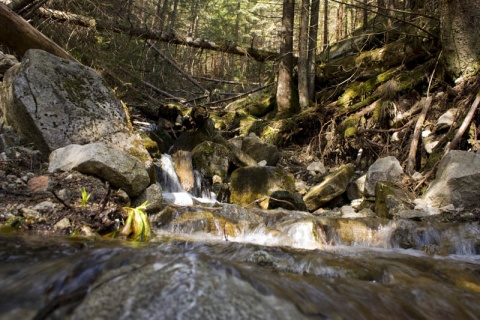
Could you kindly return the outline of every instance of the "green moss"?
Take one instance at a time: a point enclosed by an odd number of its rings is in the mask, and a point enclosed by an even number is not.
[[[345,138],[349,138],[355,136],[357,133],[357,129],[360,119],[358,116],[353,115],[351,116],[346,118],[341,124],[338,129],[340,134]]]
[[[400,67],[390,69],[385,72],[378,75],[364,82],[359,83],[357,82],[353,83],[347,87],[345,91],[338,100],[338,104],[345,107],[352,105],[354,101],[359,100],[364,101],[367,97],[373,93],[377,86],[387,81],[399,73],[402,68]]]

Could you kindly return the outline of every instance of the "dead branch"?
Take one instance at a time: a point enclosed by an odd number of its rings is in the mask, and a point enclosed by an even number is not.
[[[38,12],[44,17],[54,19],[58,21],[72,23],[76,24],[83,27],[96,27],[96,20],[85,16],[79,15],[73,13],[56,10],[48,9],[43,7],[38,9]]]
[[[260,91],[274,84],[274,82],[273,82],[260,87],[259,87],[244,93],[238,94],[232,97],[221,100],[205,103],[204,106],[206,106],[223,103],[233,101],[240,98],[247,96],[255,92]]]
[[[180,67],[171,59],[164,54],[149,41],[147,39],[146,43],[159,55],[166,61],[170,64],[178,71],[188,80],[193,84],[202,90],[205,94],[209,94],[209,91],[206,89],[196,81],[194,80],[192,76],[185,71]]]
[[[186,102],[185,99],[174,96],[169,93],[165,91],[160,89],[152,84],[148,82],[141,80],[142,83],[151,89],[169,98],[177,101],[181,103],[185,103]]]
[[[422,111],[419,116],[415,127],[413,136],[408,157],[407,162],[406,170],[407,174],[412,175],[414,171],[416,157],[415,156],[417,151],[418,143],[420,136],[421,131],[428,111],[431,105],[433,99],[431,95],[426,99]]]
[[[455,136],[450,143],[446,147],[444,155],[445,155],[451,150],[455,149],[462,136],[463,136],[466,130],[469,126],[472,120],[476,110],[480,102],[480,91],[476,94],[476,98],[473,103],[462,123]]]

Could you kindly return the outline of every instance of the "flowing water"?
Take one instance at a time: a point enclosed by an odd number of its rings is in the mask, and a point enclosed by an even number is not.
[[[186,206],[172,204],[150,218],[157,237],[147,244],[116,241],[45,237],[38,235],[0,234],[0,319],[267,319],[478,319],[480,314],[480,229],[478,223],[449,224],[445,223],[421,223],[408,220],[362,219],[347,219],[331,217],[315,217],[308,213],[282,210],[263,211],[226,204]]]

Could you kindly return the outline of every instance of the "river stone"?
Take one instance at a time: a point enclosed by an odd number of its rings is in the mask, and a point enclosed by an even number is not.
[[[24,138],[28,141],[33,142],[36,148],[47,158],[51,151],[72,144],[86,144],[101,141],[112,147],[124,150],[137,157],[146,163],[152,162],[147,150],[142,145],[139,135],[133,134],[127,122],[126,112],[112,91],[106,86],[102,77],[89,68],[74,61],[63,59],[41,50],[33,49],[27,51],[23,58],[22,63],[10,68],[5,75],[0,98],[4,101],[1,105],[7,123]]]
[[[457,113],[457,108],[453,108],[448,110],[438,118],[434,131],[438,134],[439,133],[444,132],[450,128],[453,124]]]
[[[273,283],[266,286],[256,285],[261,278],[269,275],[262,272],[252,274],[246,269],[223,262],[203,260],[201,255],[189,254],[182,256],[169,255],[159,261],[122,267],[108,272],[101,276],[75,311],[71,318],[72,320],[89,319],[256,319],[306,319],[307,317],[298,310],[294,303],[281,298],[280,294],[272,294],[275,290]]]
[[[192,152],[193,162],[196,169],[201,173],[203,177],[211,179],[216,176],[222,180],[220,181],[226,181],[231,157],[231,152],[226,146],[209,141],[205,141],[194,148]]]
[[[403,172],[403,170],[398,160],[394,156],[389,156],[376,160],[374,164],[369,167],[365,183],[365,195],[370,197],[375,196],[375,187],[378,181],[387,181],[395,183],[401,179]]]
[[[286,190],[291,192],[295,192],[294,177],[292,174],[279,167],[265,166],[263,167],[246,167],[240,168],[232,172],[231,177],[231,202],[240,205],[245,206],[250,205],[256,201],[271,195],[274,191],[281,190]]]
[[[424,196],[427,206],[440,208],[453,203],[454,207],[475,208],[480,207],[480,155],[478,154],[464,151],[452,150],[443,158],[439,164],[436,175],[436,179],[432,181]]]
[[[347,164],[334,172],[326,176],[322,182],[318,185],[314,186],[303,198],[304,201],[309,211],[314,211],[316,210],[336,197],[344,193],[354,173],[354,164]]]
[[[110,148],[102,143],[98,142],[93,144],[83,145],[70,145],[66,147],[57,149],[51,153],[48,172],[67,171],[74,170],[84,174],[92,175],[98,177],[111,183],[113,187],[125,190],[129,196],[136,196],[146,189],[151,181],[143,163],[136,158],[123,151]]]
[[[362,176],[350,183],[347,189],[347,196],[350,201],[352,201],[356,199],[360,199],[363,197],[365,188],[366,175],[362,175]]]

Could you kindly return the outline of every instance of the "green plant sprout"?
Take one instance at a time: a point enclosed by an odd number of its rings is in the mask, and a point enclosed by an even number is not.
[[[135,208],[127,207],[123,208],[128,212],[128,216],[124,226],[119,233],[121,236],[128,237],[133,240],[138,241],[148,241],[152,234],[150,223],[148,216],[146,213],[146,209],[148,205],[147,200],[139,206]]]
[[[91,193],[87,193],[86,189],[84,188],[82,188],[81,193],[81,207],[84,208],[88,202],[91,195]]]

